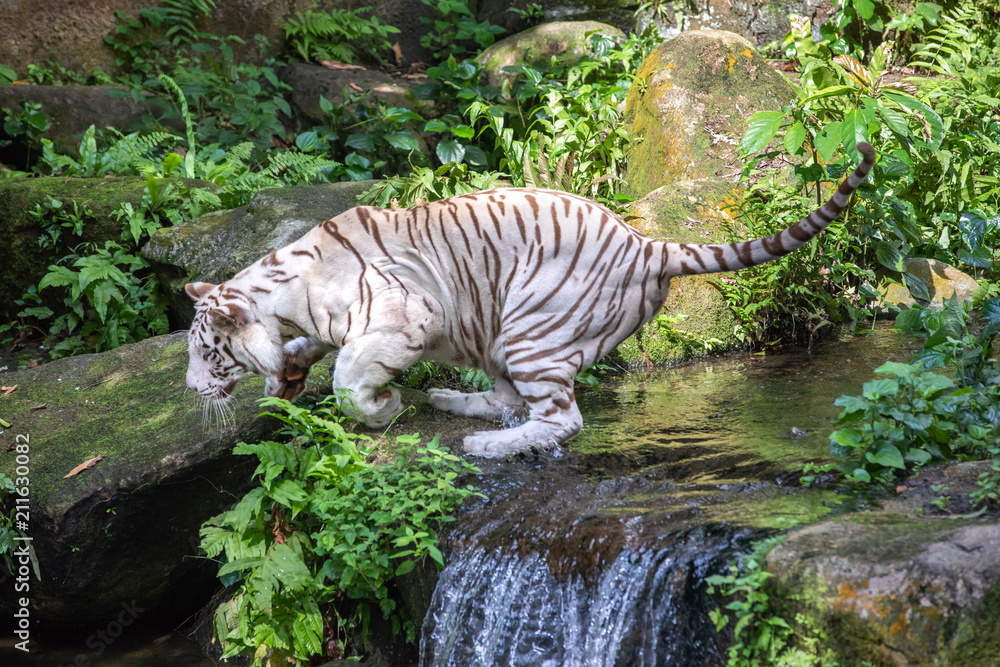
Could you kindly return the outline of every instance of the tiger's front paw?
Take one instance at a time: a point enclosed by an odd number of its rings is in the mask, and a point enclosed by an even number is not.
[[[285,361],[285,365],[276,377],[267,377],[265,387],[265,396],[273,396],[293,402],[305,389],[310,369],[297,366],[297,359],[293,356],[288,356]]]
[[[506,458],[537,449],[542,450],[552,449],[558,445],[557,439],[545,437],[540,438],[526,432],[520,427],[492,431],[480,431],[464,438],[463,443],[463,448],[465,452],[471,455],[487,458]]]

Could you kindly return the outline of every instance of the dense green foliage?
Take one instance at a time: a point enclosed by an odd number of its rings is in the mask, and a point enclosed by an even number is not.
[[[261,483],[230,510],[206,522],[202,530],[202,547],[209,557],[221,560],[219,575],[233,590],[232,600],[218,608],[215,631],[225,647],[225,658],[246,651],[260,658],[270,651],[273,665],[283,658],[307,662],[312,656],[343,657],[345,630],[366,626],[371,603],[413,640],[415,629],[410,621],[399,614],[390,579],[405,574],[427,557],[441,567],[444,559],[437,545],[437,534],[463,499],[478,495],[471,486],[460,486],[460,478],[478,470],[438,447],[436,439],[420,446],[418,436],[400,436],[389,461],[372,462],[374,443],[367,437],[350,433],[332,398],[309,410],[272,397],[261,404],[283,411],[264,413],[282,420],[291,442],[240,443],[233,453],[256,456],[260,462],[255,473]]]
[[[294,51],[302,61],[333,61],[353,64],[361,62],[386,62],[392,48],[387,36],[401,32],[393,26],[381,24],[376,17],[363,18],[359,14],[371,12],[370,6],[352,10],[334,9],[328,12],[297,12],[295,17],[287,20],[284,27],[289,43],[289,50]]]

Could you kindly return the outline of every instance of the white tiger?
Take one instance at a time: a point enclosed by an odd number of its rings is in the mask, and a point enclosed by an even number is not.
[[[875,151],[867,144],[857,144],[865,159],[823,206],[779,234],[743,243],[694,245],[656,242],[640,234],[603,206],[566,192],[498,188],[398,210],[359,206],[317,226],[298,241],[268,255],[221,285],[196,282],[185,287],[197,306],[189,337],[188,387],[210,401],[226,401],[240,377],[250,371],[267,377],[267,394],[293,398],[301,390],[308,367],[333,349],[338,349],[332,389],[349,391],[356,418],[371,426],[385,426],[402,408],[398,390],[386,384],[419,359],[480,368],[497,379],[492,391],[468,394],[439,388],[429,392],[431,406],[456,414],[496,420],[505,411],[527,409],[528,420],[514,428],[477,432],[464,438],[464,450],[480,456],[501,456],[567,441],[579,432],[583,422],[574,397],[574,378],[659,312],[672,276],[734,270],[772,260],[801,246],[828,225],[842,211],[875,162]]]

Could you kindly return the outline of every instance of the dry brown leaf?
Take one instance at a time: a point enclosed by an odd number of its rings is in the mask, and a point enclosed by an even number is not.
[[[353,65],[336,61],[328,60],[324,60],[320,61],[320,64],[325,67],[332,70],[345,70],[364,69],[364,67],[359,65]]]
[[[397,66],[401,66],[403,62],[403,55],[398,40],[391,48]]]
[[[364,92],[363,88],[357,84],[353,82],[349,82],[349,87],[353,90],[360,93]]]
[[[71,470],[68,474],[64,476],[64,479],[78,474],[84,470],[92,467],[105,457],[101,455],[92,458],[80,464]]]
[[[32,368],[36,367],[41,364],[40,363],[39,361],[35,360],[33,361],[32,361],[27,364],[27,368]]]
[[[12,386],[0,386],[0,395],[7,395],[11,393],[17,389],[19,385],[14,385]]]
[[[47,403],[43,403],[43,404],[36,405],[29,409],[32,410],[39,410],[47,408],[48,404]]]

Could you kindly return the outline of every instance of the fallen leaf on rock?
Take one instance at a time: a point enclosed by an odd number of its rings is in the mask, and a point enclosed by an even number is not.
[[[47,408],[48,403],[44,403],[42,404],[36,405],[29,409],[32,410],[39,410]]]
[[[71,470],[68,474],[64,476],[64,479],[78,474],[84,470],[92,467],[105,457],[101,455],[92,458],[80,464]]]
[[[345,70],[364,69],[364,67],[359,65],[353,65],[336,61],[328,60],[321,60],[320,63],[323,67],[333,70]]]
[[[7,395],[11,393],[17,389],[19,385],[14,385],[9,387],[5,386],[0,387],[0,395]]]
[[[357,84],[353,82],[349,82],[349,87],[353,90],[360,93],[365,91],[362,87]]]
[[[6,428],[10,428],[11,424],[8,422],[2,419],[0,419],[0,427]]]
[[[35,360],[33,361],[32,361],[27,364],[27,368],[32,368],[36,367],[41,364],[40,363],[39,361]]]

